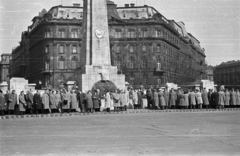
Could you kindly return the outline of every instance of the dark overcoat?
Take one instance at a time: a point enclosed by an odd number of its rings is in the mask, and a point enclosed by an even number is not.
[[[28,109],[32,108],[33,102],[33,94],[29,91],[28,93],[27,91],[26,97],[27,107]]]
[[[5,99],[4,95],[0,94],[0,110],[6,110],[4,109],[5,105],[6,101],[5,103]]]
[[[138,101],[138,105],[143,106],[143,99],[142,92],[140,90],[138,93],[137,91]]]
[[[194,92],[190,92],[189,95],[189,99],[190,105],[196,105],[196,98],[197,98],[195,93]]]
[[[100,97],[99,93],[95,93],[97,92],[93,93],[93,97],[92,95],[93,101],[93,108],[95,109],[99,109],[100,107]]]
[[[88,108],[93,108],[92,94],[90,93],[89,92],[86,96],[87,109]]]
[[[164,97],[166,105],[168,106],[169,104],[169,92],[166,90],[164,93]]]
[[[43,107],[43,106],[40,94],[36,93],[36,95],[35,93],[33,99],[35,107],[38,109],[42,109]]]
[[[21,95],[20,93],[19,98],[19,109],[21,112],[25,112],[26,111],[27,103],[25,99],[25,95]],[[32,105],[31,104],[31,106],[32,106]]]
[[[18,102],[17,94],[10,94],[9,97],[9,101],[8,110],[14,110],[15,109],[15,105],[19,103]]]

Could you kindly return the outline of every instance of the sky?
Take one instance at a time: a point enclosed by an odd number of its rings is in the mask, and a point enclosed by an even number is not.
[[[226,61],[235,60],[240,60],[240,0],[112,0],[120,7],[127,3],[134,3],[138,6],[142,6],[145,4],[153,7],[168,19],[173,19],[177,22],[182,20],[185,24],[187,31],[196,37],[201,42],[201,46],[205,49],[207,63],[214,66]],[[19,45],[22,31],[26,31],[28,26],[32,24],[31,20],[44,8],[48,11],[52,6],[56,6],[61,4],[65,6],[72,6],[73,3],[78,3],[83,4],[83,0],[10,0],[0,0],[0,54],[5,53],[11,53],[13,47]]]

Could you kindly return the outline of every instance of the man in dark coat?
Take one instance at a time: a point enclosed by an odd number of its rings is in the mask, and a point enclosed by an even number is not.
[[[88,113],[92,112],[93,104],[92,98],[92,94],[91,91],[88,91],[87,95],[86,96],[86,100]]]
[[[154,104],[153,103],[153,94],[150,88],[149,90],[148,88],[147,93],[147,100],[148,104],[147,102],[147,108],[149,109],[152,107],[150,105]]]
[[[3,92],[4,91],[0,90],[0,115],[4,115],[5,108],[4,108],[6,103],[5,100],[5,96],[4,98]]]
[[[100,111],[100,95],[97,90],[95,90],[92,96],[93,100],[93,107],[94,111],[97,111],[95,112]]]
[[[213,95],[212,93],[213,104],[214,102],[214,106],[217,110],[218,106],[218,93],[216,89],[215,88]]]
[[[41,98],[40,93],[38,90],[37,93],[35,93],[33,98],[34,106],[36,114],[40,113],[39,112],[40,110],[41,114],[44,114],[44,110]]]
[[[10,95],[8,90],[7,89],[5,96],[4,94],[6,105],[5,110],[7,114],[9,103],[9,95]]]
[[[8,115],[13,114],[14,114],[14,110],[19,108],[17,107],[16,107],[18,103],[17,94],[16,95],[15,91],[14,89],[10,95],[9,96],[9,100],[8,98],[9,103],[8,108]],[[17,114],[18,113],[18,109],[15,113]]]
[[[168,89],[167,87],[164,91],[164,97],[166,105],[166,108],[170,108],[171,107],[169,101],[169,94]]]
[[[174,109],[176,108],[176,104],[177,96],[176,92],[173,90],[173,87],[170,92],[169,105],[171,107]]]
[[[212,92],[213,94],[212,89],[209,89],[208,96],[209,104],[209,108],[212,108],[213,104],[212,97]]]
[[[28,91],[26,95],[27,107],[27,113],[32,114],[33,112],[33,94],[31,88],[30,91]]]

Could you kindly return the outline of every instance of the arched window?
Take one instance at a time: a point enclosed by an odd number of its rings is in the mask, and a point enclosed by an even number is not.
[[[76,69],[77,67],[78,58],[75,56],[73,56],[72,59],[71,63],[72,61],[72,69]]]
[[[65,69],[65,58],[62,56],[61,56],[58,61],[59,62],[58,67],[58,69]]]

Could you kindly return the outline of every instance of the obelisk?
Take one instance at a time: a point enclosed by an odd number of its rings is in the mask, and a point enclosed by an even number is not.
[[[107,4],[106,0],[84,0],[83,15],[83,25],[82,32],[83,36],[82,41],[82,47],[80,57],[80,64],[79,68],[77,68],[75,73],[77,81],[79,85],[79,88],[83,91],[91,90],[94,84],[104,79],[110,81],[115,84],[118,88],[123,89],[125,88],[125,76],[117,74],[117,66],[111,66],[111,60],[109,38],[108,27]]]

